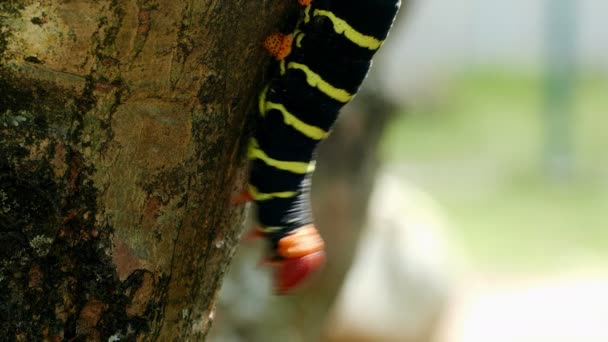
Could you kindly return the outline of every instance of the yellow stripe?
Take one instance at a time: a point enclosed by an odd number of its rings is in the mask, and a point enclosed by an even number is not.
[[[263,227],[259,226],[257,230],[263,233],[273,233],[278,232],[286,228],[284,227]]]
[[[331,12],[326,10],[314,9],[314,16],[324,16],[328,18],[333,24],[335,32],[339,34],[343,34],[349,40],[361,47],[370,49],[371,50],[375,50],[379,49],[383,42],[374,37],[363,34],[359,32],[352,27],[344,20],[336,16]]]
[[[301,42],[305,35],[305,34],[298,30],[296,36],[296,46],[299,48],[301,48]]]
[[[280,111],[283,116],[285,124],[293,127],[300,132],[310,138],[316,140],[321,140],[327,137],[329,133],[322,129],[313,125],[308,124],[302,121],[292,114],[286,109],[284,105],[267,101],[265,107],[265,111],[263,115],[267,112],[271,110],[276,110]]]
[[[257,159],[261,160],[268,165],[275,168],[286,171],[298,174],[305,174],[314,171],[315,165],[314,160],[308,163],[304,162],[284,161],[279,160],[271,158],[263,151],[259,147],[259,145],[255,139],[252,139],[250,144],[249,151],[249,159]]]
[[[337,88],[333,86],[321,78],[322,77],[309,69],[306,65],[294,62],[289,62],[287,66],[290,69],[296,69],[300,70],[304,72],[306,76],[307,82],[310,86],[318,88],[322,92],[332,98],[343,103],[346,103],[351,100],[353,96],[345,90]]]
[[[265,116],[266,110],[265,111],[266,95],[269,88],[269,85],[267,85],[263,90],[260,95],[259,97],[259,101],[258,105],[259,107],[259,111],[262,117]]]
[[[251,194],[255,201],[262,201],[269,200],[275,198],[289,198],[297,196],[300,193],[296,191],[277,192],[271,193],[260,193],[257,188],[251,185],[249,185],[249,193]]]
[[[304,22],[307,23],[310,21],[310,17],[309,12],[310,14],[311,5],[306,6],[306,7],[304,11]]]

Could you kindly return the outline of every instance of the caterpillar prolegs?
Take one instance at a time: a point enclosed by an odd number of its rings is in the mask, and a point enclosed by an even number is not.
[[[304,7],[295,31],[288,35],[275,34],[266,39],[265,46],[279,61],[278,75],[270,81],[259,96],[256,130],[250,143],[248,156],[251,161],[249,183],[245,196],[256,202],[259,225],[257,234],[263,236],[270,242],[272,254],[271,259],[276,268],[275,279],[276,292],[284,293],[295,287],[312,272],[319,268],[324,260],[324,243],[313,223],[310,201],[311,178],[315,167],[315,151],[318,144],[328,136],[340,109],[353,98],[367,74],[373,56],[381,46],[389,31],[400,5],[400,0],[297,0]]]

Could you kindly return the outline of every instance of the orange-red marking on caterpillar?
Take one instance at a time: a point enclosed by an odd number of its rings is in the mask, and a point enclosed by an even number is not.
[[[312,2],[312,0],[298,0],[298,3],[303,6],[307,6],[311,4]]]
[[[274,289],[275,293],[281,295],[286,294],[297,287],[310,275],[319,269],[325,261],[324,242],[315,227],[311,224],[297,229],[292,233],[279,240],[276,252],[279,258],[263,257],[259,264],[273,267],[273,275]],[[250,240],[256,238],[263,237],[264,233],[257,227],[255,229],[245,234],[243,240]]]
[[[301,257],[282,260],[276,267],[275,272],[275,292],[278,294],[286,294],[299,285],[311,274],[320,268],[324,262],[325,258],[325,254],[324,251],[318,251]]]
[[[291,234],[286,236],[279,240],[277,252],[283,259],[278,262],[275,269],[274,280],[275,292],[278,294],[285,294],[298,286],[311,274],[318,270],[325,261],[324,242],[314,225],[310,224],[297,229]]]
[[[285,59],[291,52],[291,47],[293,40],[293,35],[291,34],[286,35],[281,33],[276,32],[270,35],[265,39],[264,44],[264,48],[279,61]]]
[[[287,259],[297,258],[316,252],[324,250],[324,242],[317,230],[312,224],[310,224],[296,229],[293,233],[286,236],[279,240],[277,252],[280,256]]]

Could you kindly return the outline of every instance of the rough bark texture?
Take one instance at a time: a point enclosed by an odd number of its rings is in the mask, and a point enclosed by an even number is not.
[[[243,210],[228,205],[230,193],[243,185],[246,117],[263,82],[264,64],[269,60],[259,46],[264,36],[278,26],[288,9],[285,1],[218,0],[198,1],[175,0],[21,1],[1,0],[0,5],[0,340],[35,341],[202,340],[209,329],[221,280],[238,240]]]

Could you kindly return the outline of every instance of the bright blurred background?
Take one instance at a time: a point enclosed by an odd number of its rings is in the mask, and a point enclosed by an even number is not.
[[[322,336],[304,337],[296,331],[306,329],[306,310],[295,299],[275,298],[254,287],[268,286],[265,275],[248,270],[254,261],[247,256],[244,268],[238,257],[224,288],[217,315],[219,320],[211,341],[404,341],[475,342],[608,341],[608,78],[607,0],[421,0],[404,3],[400,18],[356,103],[346,111],[374,117],[364,102],[371,96],[386,102],[392,113],[378,128],[380,138],[363,146],[373,146],[372,172],[360,173],[373,177],[374,187],[358,241],[354,263],[338,293],[324,298],[329,316],[323,316]],[[315,191],[334,200],[340,186],[332,188],[321,173]],[[315,292],[328,287],[312,287],[303,295],[308,304],[315,301]],[[357,124],[341,118],[340,125],[345,132],[357,131]],[[332,144],[349,144],[349,134],[340,132]],[[285,332],[279,328],[295,320],[303,326]],[[234,317],[249,311],[246,325]],[[363,191],[362,205],[367,205],[369,192]],[[264,319],[264,333],[254,328]],[[348,186],[358,188],[358,175]],[[244,279],[254,279],[248,288]],[[266,325],[275,318],[278,325]]]
[[[410,19],[395,36],[402,44],[394,51],[402,57],[391,57],[392,62],[412,66],[404,68],[403,86],[393,87],[412,95],[407,108],[388,128],[381,149],[383,160],[408,180],[422,187],[443,205],[453,230],[480,266],[521,271],[563,267],[569,261],[583,259],[587,262],[608,260],[608,131],[608,30],[602,13],[608,13],[608,2],[600,0],[491,1],[487,0],[453,2],[437,0],[414,2]]]

